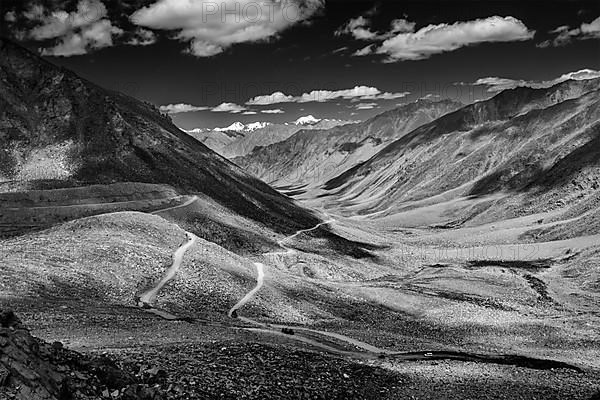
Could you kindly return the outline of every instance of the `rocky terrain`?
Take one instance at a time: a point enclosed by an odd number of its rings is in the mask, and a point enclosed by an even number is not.
[[[33,337],[29,331],[12,311],[0,309],[0,398],[5,399],[30,400],[54,400],[71,399],[76,400],[95,399],[152,400],[165,398],[166,392],[157,384],[165,379],[164,370],[155,369],[129,364],[126,368],[105,356],[89,357],[66,349],[61,342],[48,343]]]

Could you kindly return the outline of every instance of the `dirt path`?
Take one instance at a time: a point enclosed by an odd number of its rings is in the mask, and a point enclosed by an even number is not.
[[[169,211],[170,211],[181,208],[187,207],[192,204],[198,200],[199,200],[198,196],[194,195],[191,199],[184,203],[180,205],[163,209],[150,213],[154,215]]]
[[[249,292],[235,305],[231,308],[228,314],[231,319],[238,312],[236,311],[245,305],[248,301],[252,299],[257,292],[261,289],[264,283],[264,265],[260,263],[254,263],[257,270],[257,283],[255,287]]]
[[[154,308],[155,301],[158,294],[163,287],[174,278],[177,272],[180,268],[185,254],[189,248],[195,244],[197,240],[196,236],[190,232],[186,232],[186,236],[187,240],[186,243],[179,247],[173,255],[173,262],[157,285],[141,294],[137,305],[141,307],[145,310],[166,319],[171,320],[179,319],[179,318],[162,310]]]

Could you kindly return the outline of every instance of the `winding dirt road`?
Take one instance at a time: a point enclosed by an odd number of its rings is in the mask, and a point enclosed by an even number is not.
[[[255,287],[249,292],[235,305],[231,308],[228,314],[230,318],[235,318],[233,317],[237,314],[237,310],[244,306],[247,302],[251,300],[254,296],[262,287],[264,283],[264,265],[260,263],[254,263],[257,270],[257,283]]]
[[[156,309],[154,306],[155,301],[158,294],[163,287],[175,277],[178,270],[180,269],[184,256],[188,249],[196,243],[197,238],[193,233],[187,232],[186,233],[187,242],[179,247],[173,255],[173,262],[157,285],[148,290],[140,295],[138,305],[147,311],[169,320],[175,320],[179,318],[162,310]]]
[[[240,316],[238,310],[248,303],[264,285],[265,273],[265,265],[261,263],[254,263],[257,270],[257,284],[246,296],[230,309],[228,314],[230,318],[235,318],[245,323],[256,326],[256,328],[243,327],[239,328],[247,331],[284,337],[288,339],[307,344],[330,353],[345,356],[362,359],[391,358],[404,361],[435,360],[455,360],[510,365],[515,365],[527,368],[542,369],[565,368],[580,371],[578,367],[563,362],[512,355],[492,355],[463,352],[441,351],[401,352],[379,348],[375,346],[341,334],[302,327],[263,323],[247,317]],[[303,233],[314,231],[322,226],[335,222],[333,218],[309,229],[299,230],[294,234],[279,241],[278,245],[286,251],[266,253],[264,255],[278,255],[294,253],[294,249],[289,248],[285,243]],[[335,339],[353,346],[361,351],[344,350],[298,334],[300,332],[306,332]]]
[[[235,327],[235,329],[242,329],[247,331],[280,336],[315,347],[329,353],[361,359],[390,358],[407,361],[430,360],[453,360],[500,364],[515,365],[528,368],[543,369],[564,368],[576,370],[581,370],[577,367],[563,362],[512,355],[490,355],[462,352],[440,351],[400,352],[380,348],[341,334],[302,327],[264,323],[238,315],[238,310],[248,303],[263,287],[265,279],[265,265],[256,261],[254,265],[257,271],[256,286],[228,311],[228,315],[254,327]],[[167,283],[173,279],[181,266],[185,254],[189,248],[195,244],[197,237],[190,232],[186,232],[187,242],[178,248],[173,255],[173,263],[164,276],[157,285],[142,294],[139,299],[138,305],[146,311],[168,320],[180,320],[181,318],[154,307],[157,295]],[[284,255],[297,252],[284,243],[304,233],[308,233],[328,224],[335,222],[333,218],[308,229],[303,229],[279,241],[278,244],[284,251],[265,253],[265,255]],[[330,341],[326,343],[301,335],[302,332],[309,333],[334,339],[351,345],[360,350],[347,350],[337,347]],[[195,196],[184,204],[155,212],[153,214],[186,207],[197,201],[199,197]]]

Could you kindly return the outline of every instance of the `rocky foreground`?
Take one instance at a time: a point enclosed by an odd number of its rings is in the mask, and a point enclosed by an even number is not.
[[[157,382],[162,376],[162,372],[156,368],[142,369],[137,373],[126,371],[123,367],[106,357],[87,357],[64,348],[60,342],[49,344],[32,336],[12,311],[0,311],[0,399],[35,400],[98,399],[151,400],[164,398],[164,394]],[[133,370],[130,364],[128,369]]]
[[[446,361],[396,362],[390,359],[360,362],[292,347],[274,338],[271,344],[258,343],[243,335],[237,340],[225,339],[191,343],[152,345],[135,344],[111,349],[109,354],[99,348],[85,355],[66,349],[58,342],[50,344],[34,337],[12,311],[0,311],[0,399],[23,400],[104,399],[127,400],[187,399],[432,399],[440,398],[466,400],[485,399],[565,399],[598,400],[598,394],[590,398],[598,389],[597,373],[562,369],[538,370],[514,366]],[[198,325],[193,328],[198,333]]]

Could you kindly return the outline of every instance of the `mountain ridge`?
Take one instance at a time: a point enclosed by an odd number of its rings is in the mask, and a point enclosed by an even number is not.
[[[323,132],[301,130],[284,141],[256,149],[246,156],[231,159],[246,170],[258,177],[277,186],[310,186],[317,187],[347,169],[367,159],[394,138],[399,137],[417,127],[463,105],[450,100],[434,101],[420,100],[385,112],[368,120],[357,124],[331,128]]]
[[[574,203],[577,196],[587,197],[598,183],[596,145],[600,131],[598,110],[600,102],[600,79],[587,81],[568,81],[546,89],[517,88],[503,92],[488,100],[467,106],[419,128],[390,144],[364,163],[339,175],[326,183],[325,187],[333,204],[364,215],[377,213],[381,216],[389,216],[425,204],[433,205],[467,196],[485,201],[458,219],[471,219],[480,223],[493,221],[500,217],[526,215],[538,210],[554,209],[552,201]],[[564,187],[572,179],[585,181],[581,189]],[[514,193],[508,199],[503,193]],[[447,210],[448,216],[454,211]]]
[[[183,192],[201,192],[242,215],[267,223],[273,223],[278,229],[291,230],[293,226],[312,225],[317,219],[306,210],[294,204],[265,184],[255,179],[178,128],[155,107],[119,93],[105,90],[67,70],[56,66],[8,40],[0,39],[0,140],[3,149],[0,153],[0,180],[21,182],[30,186],[40,182],[72,183],[81,182],[106,184],[120,182],[168,183]]]

